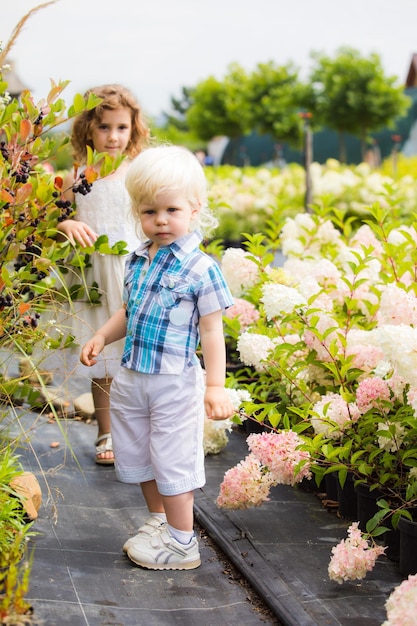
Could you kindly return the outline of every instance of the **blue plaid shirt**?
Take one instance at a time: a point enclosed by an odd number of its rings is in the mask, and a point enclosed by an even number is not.
[[[168,245],[160,247],[150,265],[148,253],[149,242],[143,244],[127,258],[126,266],[124,299],[126,304],[127,330],[124,352],[121,363],[126,368],[145,373],[179,374],[192,363],[197,362],[196,351],[199,340],[199,317],[233,306],[234,302],[223,276],[216,262],[200,250],[201,234],[195,231]]]

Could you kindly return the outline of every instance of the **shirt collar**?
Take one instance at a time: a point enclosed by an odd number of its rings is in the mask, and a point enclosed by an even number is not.
[[[197,230],[189,233],[167,246],[162,247],[168,251],[171,251],[174,256],[180,261],[197,248],[199,247],[203,238],[201,232]],[[148,256],[147,251],[151,244],[151,240],[145,241],[135,251],[136,256]]]

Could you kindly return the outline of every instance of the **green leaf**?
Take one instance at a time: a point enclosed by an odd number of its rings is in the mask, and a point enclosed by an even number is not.
[[[81,94],[77,93],[74,97],[73,102],[74,114],[78,114],[84,111],[85,107],[85,100],[83,96]]]

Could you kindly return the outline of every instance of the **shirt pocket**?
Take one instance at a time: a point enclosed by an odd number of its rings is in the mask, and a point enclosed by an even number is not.
[[[159,289],[155,296],[155,302],[163,308],[168,309],[173,307],[178,304],[182,300],[188,300],[192,299],[192,284],[183,278],[179,278],[168,274],[166,274],[161,277]]]

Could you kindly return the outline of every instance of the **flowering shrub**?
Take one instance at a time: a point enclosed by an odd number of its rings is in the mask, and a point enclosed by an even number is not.
[[[305,478],[310,479],[310,456],[308,452],[301,450],[303,441],[294,431],[283,431],[279,433],[272,433],[252,434],[246,439],[251,453],[244,460],[226,472],[220,488],[220,493],[217,499],[218,506],[222,508],[237,509],[243,509],[252,506],[259,506],[268,499],[270,488],[279,484],[286,484],[293,485]]]
[[[260,506],[263,502],[267,501],[272,483],[272,478],[270,474],[267,470],[253,454],[250,454],[233,468],[227,470],[220,488],[220,492],[216,502],[219,507],[231,509],[244,509],[256,506]]]
[[[290,430],[277,433],[272,432],[259,434],[253,434],[248,437],[247,441],[249,448],[254,456],[258,459],[271,475],[272,480],[274,484],[284,484],[293,485],[305,478],[311,478],[310,469],[310,457],[309,453],[300,449],[303,442],[301,438],[294,432]]]
[[[417,466],[417,422],[415,410],[417,393],[417,330],[415,326],[417,301],[415,292],[416,258],[414,253],[417,231],[413,223],[407,226],[398,225],[391,216],[396,213],[377,206],[370,209],[373,219],[355,231],[346,226],[342,231],[334,213],[301,214],[287,220],[282,230],[280,240],[287,259],[280,271],[259,256],[260,247],[256,237],[248,238],[247,251],[225,250],[223,270],[233,292],[259,310],[259,318],[235,334],[237,351],[243,364],[255,369],[254,399],[261,403],[270,402],[268,419],[273,427],[286,425],[307,437],[307,449],[319,462],[311,470],[319,474],[335,463],[342,472],[353,471],[356,475],[392,495],[406,494],[407,502],[417,497],[417,484],[412,469]],[[232,273],[231,257],[240,260]]]
[[[259,313],[254,304],[245,300],[241,298],[234,298],[234,305],[230,307],[226,310],[225,314],[227,318],[232,319],[238,318],[242,332],[259,320]]]
[[[61,95],[68,82],[51,83],[51,88],[45,99],[36,104],[30,92],[25,89],[19,100],[11,98],[7,91],[7,83],[3,76],[5,52],[0,48],[0,353],[1,359],[0,400],[11,405],[0,410],[0,458],[3,471],[2,492],[9,496],[1,505],[1,563],[4,567],[1,573],[0,616],[3,623],[26,623],[25,613],[31,608],[24,598],[29,588],[30,564],[21,546],[31,534],[25,520],[18,518],[15,507],[21,508],[8,482],[8,465],[15,465],[18,473],[20,464],[15,452],[20,434],[10,435],[12,419],[19,420],[19,414],[13,409],[27,401],[30,406],[39,395],[29,380],[32,373],[11,379],[6,376],[8,365],[14,353],[29,358],[35,346],[43,342],[53,348],[61,347],[62,341],[49,338],[46,324],[42,328],[39,322],[47,310],[49,301],[57,296],[56,280],[62,266],[68,263],[84,268],[88,263],[88,255],[95,251],[116,254],[123,253],[124,245],[121,241],[110,249],[107,240],[101,238],[90,248],[82,251],[73,247],[69,241],[59,242],[56,237],[58,223],[72,215],[73,207],[63,197],[63,178],[52,170],[51,164],[61,146],[67,142],[66,138],[55,133],[55,129],[83,111],[96,107],[100,100],[94,96],[86,99],[78,93],[67,110]],[[107,155],[100,155],[89,152],[83,187],[91,185],[98,176],[92,166],[102,161],[100,175],[109,174],[117,164]],[[40,386],[46,384],[41,369],[35,373]],[[17,432],[29,436],[20,423]],[[28,15],[47,5],[33,8]],[[25,22],[25,18],[19,22],[20,28]]]
[[[263,167],[244,167],[222,166],[206,168],[206,172],[210,185],[210,200],[220,220],[218,235],[224,239],[241,241],[243,233],[262,232],[270,237],[277,224],[280,228],[287,217],[294,217],[299,213],[304,211],[305,193],[305,172],[302,166],[295,164],[290,164],[282,169]],[[378,203],[384,208],[392,207],[392,200],[395,200],[397,217],[406,217],[417,209],[417,182],[415,176],[415,164],[412,160],[398,159],[398,167],[393,171],[392,161],[386,161],[379,170],[374,170],[364,163],[354,166],[346,166],[333,159],[329,159],[325,164],[313,163],[310,170],[312,189],[312,202],[319,207],[331,207],[339,211],[344,220],[370,218],[369,209],[374,203]]]
[[[372,570],[378,557],[385,552],[385,548],[376,544],[372,540],[372,538],[366,539],[358,528],[358,523],[354,521],[348,529],[348,538],[340,542],[337,546],[332,548],[332,555],[328,569],[329,578],[341,584],[345,581],[350,580],[361,579],[365,577],[367,572]]]
[[[53,132],[59,126],[85,110],[93,108],[101,101],[92,94],[86,99],[77,93],[72,104],[67,110],[61,95],[69,81],[53,82],[46,98],[35,104],[28,89],[21,94],[20,101],[10,98],[0,69],[0,117],[1,123],[0,156],[0,347],[28,356],[32,355],[33,347],[43,342],[50,348],[62,347],[62,332],[58,338],[52,336],[53,328],[39,323],[51,300],[57,297],[57,277],[66,263],[82,268],[89,264],[89,255],[96,251],[113,254],[123,254],[125,245],[121,242],[110,248],[106,237],[100,237],[91,248],[82,250],[68,241],[59,242],[56,236],[58,223],[73,215],[73,206],[63,198],[63,179],[50,165],[66,138]],[[91,186],[98,176],[92,165],[102,162],[100,176],[108,175],[118,164],[108,156],[90,151],[84,177],[76,180],[77,186],[82,180],[84,185]],[[0,394],[1,398],[27,399],[32,392],[31,386],[22,381],[8,380],[0,376]],[[94,285],[86,285],[94,299]],[[60,298],[67,298],[71,295],[66,292]]]
[[[410,516],[407,509],[417,502],[417,301],[416,293],[417,259],[415,252],[417,240],[417,225],[411,215],[405,224],[395,200],[386,208],[377,203],[368,209],[370,218],[357,228],[337,210],[316,208],[313,214],[301,213],[285,221],[278,239],[286,260],[281,268],[275,267],[273,253],[277,243],[259,235],[248,236],[244,250],[225,250],[222,268],[234,296],[251,304],[260,313],[250,326],[240,326],[238,319],[225,320],[243,369],[229,376],[230,385],[242,386],[247,376],[245,368],[251,371],[250,389],[252,401],[244,404],[245,414],[268,424],[276,438],[267,458],[255,456],[253,449],[245,461],[226,473],[218,500],[218,506],[237,508],[258,505],[268,498],[268,486],[277,483],[270,469],[286,455],[286,444],[277,438],[292,433],[299,437],[298,453],[308,452],[308,464],[289,467],[293,479],[285,484],[295,484],[300,467],[308,468],[319,484],[325,473],[336,471],[342,485],[349,471],[357,481],[365,482],[384,494],[378,513],[367,525],[367,536],[352,528],[349,541],[336,550],[330,571],[333,579],[347,579],[369,569],[381,551],[369,547],[369,539],[387,530],[383,524],[387,518],[395,529],[400,515]],[[346,554],[352,551],[342,576],[337,555]],[[361,548],[359,563],[352,558]],[[237,491],[240,473],[244,487]]]
[[[417,607],[417,574],[410,576],[397,587],[393,590],[386,603],[387,619],[381,626],[412,626],[416,623]]]

